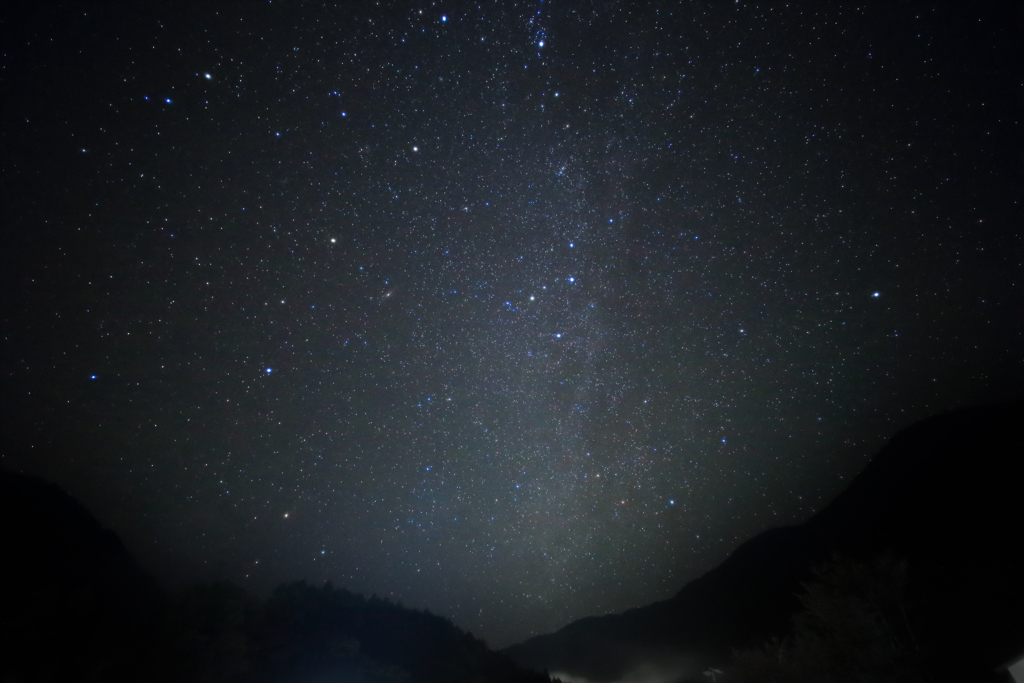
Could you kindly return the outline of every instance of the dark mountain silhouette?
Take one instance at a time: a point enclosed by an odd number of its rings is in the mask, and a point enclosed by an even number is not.
[[[328,585],[319,588],[300,582],[282,585],[262,604],[234,585],[221,583],[193,586],[170,614],[165,638],[166,680],[187,681],[235,681],[242,682],[354,680],[366,683],[409,682],[435,683],[482,681],[498,683],[550,683],[549,676],[519,669],[508,657],[488,650],[484,643],[454,626],[449,620],[429,613],[409,609],[375,597],[368,598]]]
[[[552,634],[536,637],[504,651],[524,666],[603,681],[620,679],[644,664],[688,654],[696,666],[725,665],[732,649],[757,646],[769,637],[783,635],[800,606],[796,596],[802,582],[812,579],[811,569],[836,553],[863,560],[885,554],[906,560],[908,568],[907,598],[912,629],[932,654],[933,680],[985,680],[997,666],[1024,652],[1024,577],[1022,481],[1024,458],[1024,400],[1006,404],[959,411],[924,420],[897,434],[839,496],[804,524],[766,531],[740,546],[725,562],[687,585],[673,598],[619,614],[582,619]]]
[[[0,601],[0,681],[69,680],[121,680],[141,669],[149,647],[155,640],[168,598],[154,580],[136,564],[114,533],[102,527],[83,505],[51,483],[0,469]]]
[[[196,584],[174,600],[131,558],[116,535],[105,528],[78,502],[53,484],[0,469],[0,681],[119,681],[268,683],[272,682],[346,680],[367,683],[432,683],[439,682],[550,683],[549,676],[522,669],[446,619],[373,597],[369,599],[331,586],[313,587],[301,582],[282,585],[264,602],[229,583]]]

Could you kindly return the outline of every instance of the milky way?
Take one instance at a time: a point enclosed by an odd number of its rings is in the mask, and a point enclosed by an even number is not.
[[[894,430],[933,412],[1011,394],[1021,384],[1018,82],[1009,78],[1012,25],[983,14],[955,16],[931,5],[561,2],[471,4],[247,3],[196,8],[63,9],[10,24],[3,73],[4,222],[17,228],[5,256],[4,349],[7,465],[52,479],[83,499],[149,569],[169,583],[224,577],[261,594],[283,579],[325,580],[440,613],[499,647],[586,616],[665,599],[762,529],[803,520],[834,497]]]

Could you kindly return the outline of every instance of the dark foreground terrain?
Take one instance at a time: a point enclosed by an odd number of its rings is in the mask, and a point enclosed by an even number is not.
[[[826,674],[833,680],[997,680],[1004,666],[1024,653],[1024,555],[1021,551],[1024,514],[1021,474],[1024,470],[1024,401],[960,411],[924,420],[897,434],[839,496],[803,525],[769,530],[743,544],[722,564],[686,586],[671,599],[619,614],[584,619],[505,650],[518,664],[598,681],[618,680],[661,661],[667,669],[679,661],[681,676],[691,678],[712,666],[725,672],[724,680],[812,680]],[[780,664],[773,669],[764,662],[773,659]]]
[[[497,654],[443,618],[337,588],[296,583],[282,585],[263,601],[228,583],[194,585],[182,595],[170,596],[129,556],[119,539],[67,493],[40,480],[0,469],[0,595],[0,681],[362,681],[546,683],[549,671],[599,681],[627,679],[641,671],[660,680],[705,680],[701,673],[713,666],[723,681],[1006,681],[1005,665],[1024,654],[1024,563],[1021,546],[1024,401],[951,413],[928,419],[896,435],[836,499],[803,525],[767,531],[740,546],[729,559],[667,600],[620,614],[585,619]]]
[[[2,565],[2,609],[0,613],[0,681],[143,681],[278,682],[299,681],[420,682],[493,681],[503,683],[548,683],[548,676],[523,670],[444,618],[332,587],[313,587],[301,582],[281,586],[265,602],[228,583],[198,584],[172,599],[132,560],[115,534],[103,528],[83,506],[52,484],[0,469],[0,530]]]

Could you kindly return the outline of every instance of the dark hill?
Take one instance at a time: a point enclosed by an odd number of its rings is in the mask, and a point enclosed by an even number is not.
[[[726,663],[732,647],[750,647],[773,635],[784,634],[799,605],[795,597],[801,582],[811,579],[811,568],[837,552],[853,558],[868,558],[887,551],[909,562],[908,598],[913,608],[913,626],[934,652],[942,653],[936,680],[980,680],[1000,664],[1024,652],[1024,553],[1020,553],[1023,513],[1021,488],[1024,457],[1024,402],[1013,403],[960,411],[927,419],[897,434],[839,496],[803,525],[768,530],[740,546],[725,562],[684,587],[674,598],[620,614],[579,620],[552,634],[537,637],[505,650],[520,665],[602,681],[619,679],[646,663],[689,654],[698,666]]]
[[[114,533],[102,527],[83,505],[51,483],[0,469],[0,573],[2,604],[0,611],[0,675],[1,680],[120,680],[139,670],[146,658],[145,651],[154,642],[168,598],[154,580],[137,565]]]
[[[75,680],[114,683],[121,681],[265,683],[340,680],[364,683],[551,683],[547,676],[522,669],[446,619],[330,586],[314,587],[301,582],[282,585],[264,602],[229,583],[195,584],[173,600],[133,560],[115,534],[104,528],[81,504],[53,484],[0,469],[0,681],[7,683]]]
[[[169,615],[165,654],[169,673],[161,680],[254,683],[322,681],[355,681],[361,683],[445,683],[486,681],[496,683],[550,683],[548,676],[520,669],[508,657],[489,650],[484,643],[440,616],[409,609],[375,597],[368,598],[328,585],[317,587],[300,582],[282,585],[262,604],[234,585],[219,583],[193,586]]]

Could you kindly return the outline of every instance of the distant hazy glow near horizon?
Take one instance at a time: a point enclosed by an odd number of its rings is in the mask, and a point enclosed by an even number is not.
[[[942,48],[948,18],[877,4],[794,3],[769,9],[748,3],[556,3],[314,7],[278,2],[184,12],[158,3],[126,13],[99,4],[84,15],[56,12],[26,22],[3,64],[13,92],[6,127],[5,219],[17,235],[3,261],[14,294],[4,312],[9,434],[27,446],[4,463],[52,479],[80,497],[164,581],[225,578],[263,594],[281,580],[326,581],[444,615],[498,647],[577,619],[665,599],[761,530],[806,519],[839,492],[896,429],[938,410],[1003,397],[1020,385],[1019,160],[1012,155],[1012,95],[997,96],[1002,62],[985,55],[1001,28],[985,22],[955,55]]]

